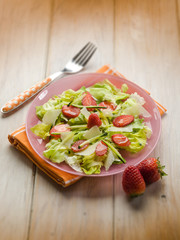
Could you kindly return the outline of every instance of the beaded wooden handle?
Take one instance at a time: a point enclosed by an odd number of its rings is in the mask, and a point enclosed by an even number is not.
[[[7,113],[15,109],[21,105],[35,95],[41,90],[49,84],[52,80],[51,78],[48,78],[44,80],[38,83],[37,83],[33,86],[20,94],[11,100],[6,103],[1,109],[2,114],[3,113]]]

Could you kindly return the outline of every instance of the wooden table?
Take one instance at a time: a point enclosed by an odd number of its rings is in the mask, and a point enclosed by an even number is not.
[[[87,240],[96,239],[109,240],[113,239],[122,240],[171,240],[180,239],[180,146],[180,127],[179,123],[180,109],[179,105],[180,79],[180,0],[143,0],[103,0],[99,1],[69,0],[0,0],[0,101],[1,105],[14,96],[50,74],[60,69],[86,42],[91,41],[97,45],[98,50],[86,69],[86,72],[94,72],[103,65],[108,63],[115,67],[129,79],[150,91],[152,96],[167,108],[169,112],[162,118],[162,134],[152,156],[160,156],[161,162],[166,165],[167,176],[163,180],[153,184],[147,188],[144,195],[129,201],[126,197],[121,186],[121,174],[104,178],[84,178],[75,184],[65,189],[54,182],[31,163],[26,157],[11,146],[7,139],[7,135],[24,123],[30,103],[8,117],[1,116],[0,121],[1,131],[0,144],[1,148],[0,161],[0,239],[5,240],[34,240],[38,239]]]

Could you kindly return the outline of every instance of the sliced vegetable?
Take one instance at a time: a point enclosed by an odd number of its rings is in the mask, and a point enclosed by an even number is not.
[[[121,155],[117,149],[109,142],[103,139],[102,141],[109,147],[120,160],[124,163],[126,163],[126,161]]]
[[[102,137],[107,136],[107,133],[102,133],[104,134],[99,135],[87,140],[82,142],[78,147],[81,148],[85,145],[96,141],[99,139],[104,138]]]
[[[78,130],[82,129],[86,129],[87,127],[87,125],[73,125],[75,126],[70,126],[70,129],[74,130],[72,129],[78,129]]]
[[[96,105],[98,106],[94,105],[85,106],[83,105],[71,104],[72,106],[77,107],[83,109],[81,108],[85,108],[88,109],[89,107],[90,111],[96,110],[94,109],[101,109],[99,108],[106,109],[108,108],[105,106],[100,106]],[[92,110],[92,109],[93,109],[93,110]]]

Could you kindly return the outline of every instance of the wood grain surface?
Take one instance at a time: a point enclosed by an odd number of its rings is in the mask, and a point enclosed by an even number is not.
[[[75,184],[65,189],[54,182],[37,168],[22,154],[10,146],[6,136],[26,121],[26,115],[31,102],[29,102],[20,109],[7,117],[2,115],[0,119],[1,132],[0,143],[0,240],[33,240],[37,239],[88,240],[100,239],[105,240],[180,240],[180,170],[180,149],[179,145],[180,139],[179,117],[180,113],[179,103],[180,96],[180,0],[143,0],[104,0],[98,1],[68,0],[0,0],[0,101],[1,105],[11,98],[62,67],[86,42],[91,41],[97,44],[98,50],[86,68],[84,72],[94,72],[104,64],[110,64],[117,69],[129,79],[151,92],[152,96],[169,110],[162,118],[162,130],[160,139],[151,156],[160,157],[162,164],[166,165],[167,176],[163,180],[148,186],[143,196],[130,200],[125,195],[121,187],[122,178],[121,174],[104,178],[83,178]]]

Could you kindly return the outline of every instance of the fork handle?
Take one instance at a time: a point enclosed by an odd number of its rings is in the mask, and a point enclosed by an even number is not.
[[[11,100],[6,103],[1,109],[1,112],[4,113],[8,113],[13,110],[14,110],[34,96],[39,92],[45,87],[51,83],[54,79],[53,79],[49,77],[42,81],[35,84],[35,85],[21,93],[17,96]]]

